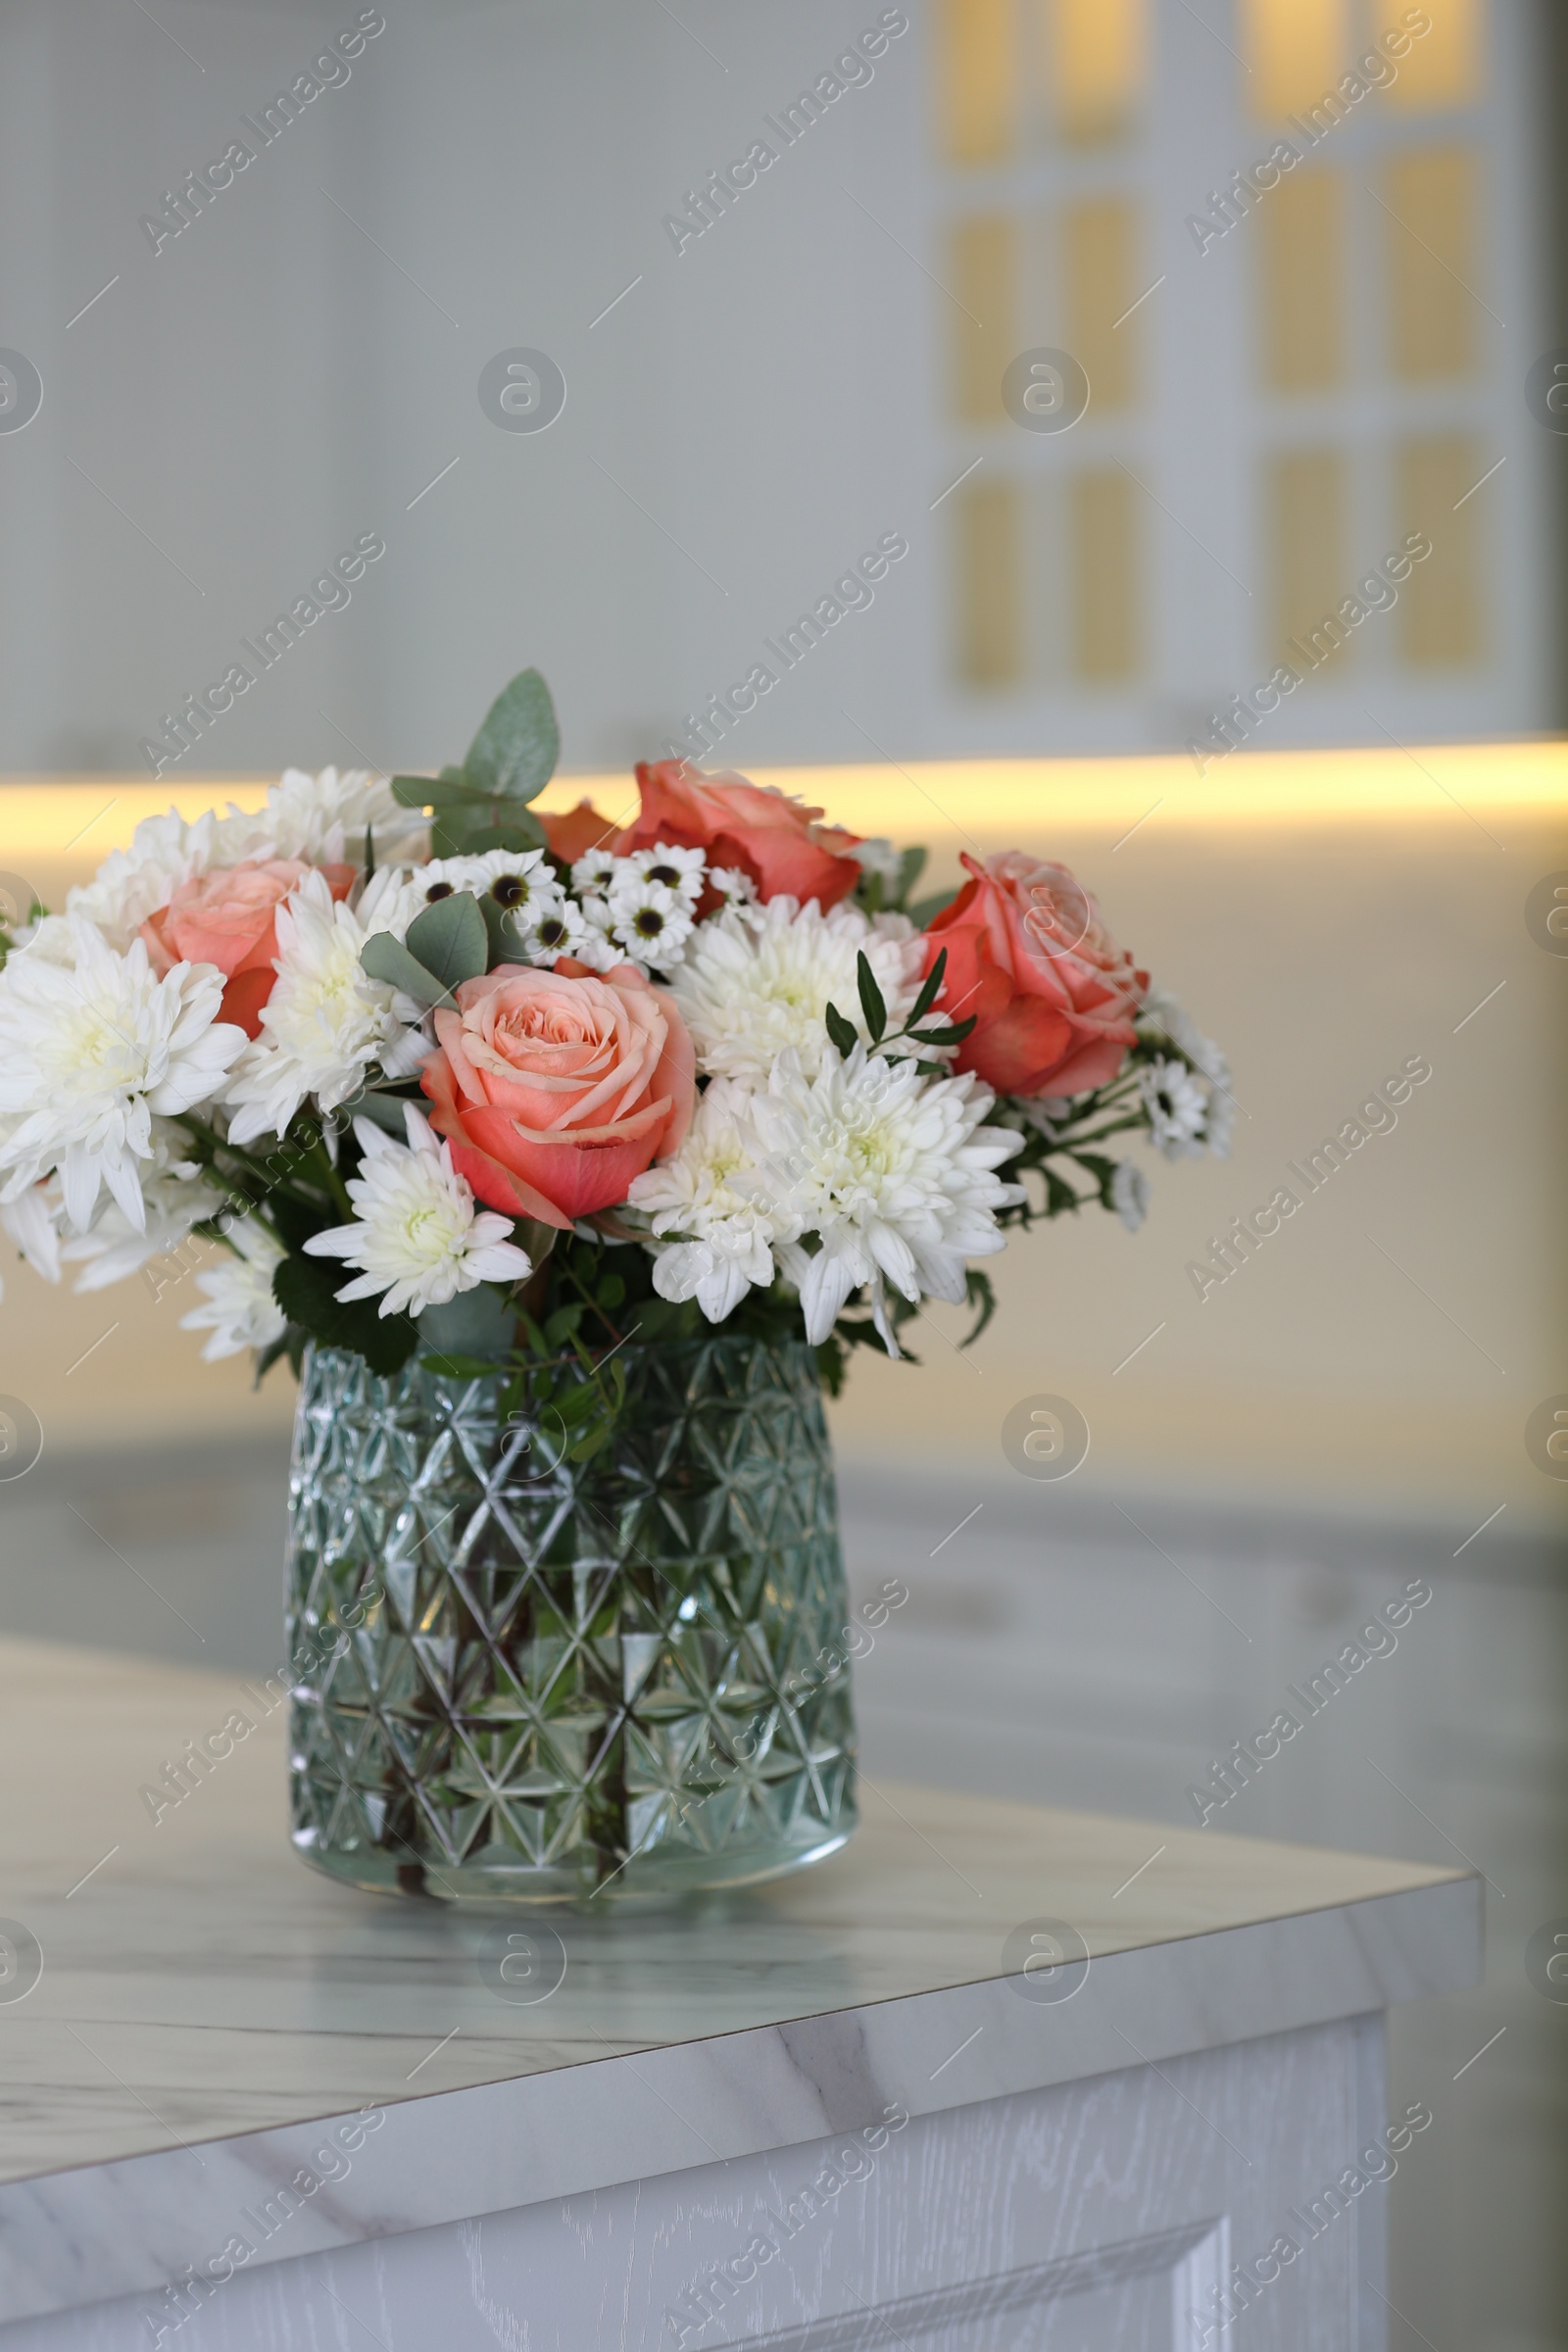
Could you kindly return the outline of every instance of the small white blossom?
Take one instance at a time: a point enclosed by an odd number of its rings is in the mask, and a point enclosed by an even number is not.
[[[398,1019],[392,988],[367,975],[359,959],[368,933],[347,905],[332,903],[324,878],[313,873],[276,911],[277,978],[261,1017],[262,1029],[235,1066],[225,1097],[232,1109],[230,1140],[241,1145],[270,1130],[281,1137],[307,1097],[314,1097],[321,1110],[333,1109],[358,1091],[368,1067],[376,1061],[391,1076],[413,1075],[428,1050],[420,1034]]]
[[[653,1284],[662,1297],[677,1301],[695,1298],[710,1322],[721,1322],[753,1287],[767,1288],[776,1277],[771,1246],[779,1230],[766,1203],[735,1189],[730,1179],[754,1170],[760,1151],[750,1120],[750,1098],[745,1090],[730,1080],[714,1079],[702,1095],[680,1151],[635,1179],[627,1192],[630,1204],[648,1218],[651,1231],[666,1245],[656,1251]]]
[[[738,906],[758,904],[758,888],[753,876],[742,868],[726,867],[710,867],[708,874],[709,885],[730,905]]]
[[[876,1325],[891,1352],[899,1352],[886,1309],[885,1281],[913,1302],[925,1295],[957,1303],[965,1298],[965,1259],[996,1253],[1005,1246],[996,1211],[1024,1198],[1021,1187],[1002,1181],[993,1171],[1018,1151],[1016,1132],[983,1124],[996,1097],[976,1076],[923,1080],[908,1059],[895,1064],[858,1045],[846,1061],[830,1050],[814,1081],[807,1081],[792,1051],[780,1055],[766,1096],[756,1097],[751,1112],[766,1155],[753,1176],[737,1185],[769,1204],[780,1231],[779,1261],[799,1289],[809,1342],[821,1345],[853,1291],[867,1285]],[[814,1253],[798,1245],[808,1235],[819,1239]]]
[[[664,883],[644,877],[633,869],[616,875],[607,902],[608,933],[633,959],[663,970],[675,964],[694,928],[690,906],[680,892]]]
[[[216,1361],[252,1348],[266,1348],[283,1337],[287,1321],[272,1293],[272,1276],[285,1251],[268,1227],[254,1216],[236,1220],[226,1234],[232,1252],[195,1276],[196,1288],[204,1294],[205,1303],[180,1318],[180,1329],[207,1330],[212,1334],[202,1350],[203,1360]]]
[[[879,876],[887,892],[895,892],[902,878],[903,868],[903,855],[891,840],[883,836],[859,840],[855,849],[854,857],[864,872]]]
[[[9,1130],[0,1146],[3,1198],[11,1202],[58,1167],[66,1212],[76,1232],[86,1231],[105,1186],[134,1229],[143,1230],[147,1218],[137,1162],[153,1159],[153,1115],[177,1115],[214,1096],[245,1042],[243,1030],[217,1020],[224,981],[212,966],[178,964],[163,977],[154,976],[140,942],[119,956],[87,920],[72,916],[67,924],[74,961],[67,965],[31,948],[11,955],[0,977],[0,1115],[8,1115]]]
[[[642,880],[662,883],[679,895],[690,911],[695,909],[702,896],[706,866],[703,850],[659,843],[653,847],[634,852],[618,862],[636,872]],[[612,883],[611,896],[615,894]]]
[[[804,906],[783,895],[754,908],[727,908],[700,926],[670,983],[705,1070],[763,1088],[780,1054],[792,1050],[807,1080],[814,1077],[832,1052],[823,1021],[829,1002],[865,1038],[857,980],[857,956],[863,951],[887,1005],[890,1029],[900,1028],[918,993],[924,945],[902,914],[870,918],[852,904],[842,904],[824,915],[815,900]]]
[[[619,861],[612,851],[605,846],[595,846],[570,866],[572,883],[579,896],[584,898],[608,892],[612,878]]]
[[[1151,1190],[1146,1175],[1133,1161],[1124,1158],[1118,1162],[1111,1180],[1110,1193],[1112,1205],[1128,1232],[1136,1233],[1146,1220]]]
[[[511,852],[499,851],[433,860],[420,865],[381,866],[368,884],[354,910],[367,936],[384,932],[404,942],[410,925],[432,905],[456,893],[470,893],[481,900],[489,893],[520,918],[560,906],[564,897],[541,851]]]
[[[1208,1110],[1208,1095],[1184,1062],[1161,1058],[1144,1066],[1139,1072],[1139,1091],[1148,1111],[1152,1141],[1167,1159],[1194,1155],[1200,1151]]]
[[[382,1317],[411,1307],[416,1314],[487,1281],[514,1282],[532,1272],[531,1257],[509,1240],[513,1221],[498,1212],[477,1210],[468,1183],[455,1170],[449,1145],[438,1140],[417,1107],[409,1103],[404,1111],[409,1143],[404,1147],[368,1120],[356,1120],[354,1132],[365,1156],[359,1175],[346,1186],[357,1222],[313,1236],[304,1244],[307,1254],[338,1257],[365,1270],[335,1295],[344,1301],[380,1296]]]

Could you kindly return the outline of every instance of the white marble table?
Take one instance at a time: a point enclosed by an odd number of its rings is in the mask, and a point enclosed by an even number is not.
[[[379,2342],[389,2351],[774,2343],[1130,2352],[1221,2341],[1219,2295],[1240,2278],[1249,2348],[1381,2344],[1385,2172],[1421,2159],[1423,2123],[1385,2114],[1380,2013],[1393,2001],[1465,1985],[1479,1973],[1479,1883],[1464,1873],[887,1786],[863,1790],[863,1828],[845,1852],[797,1880],[688,1911],[551,1914],[566,1965],[538,1919],[360,1897],[304,1869],[286,1844],[282,1708],[178,1806],[154,1812],[141,1790],[235,1705],[258,1711],[232,1680],[39,1644],[0,1642],[0,1914],[37,1941],[42,1977],[0,1976],[0,2345],[4,2352],[266,2351]],[[1020,1974],[1033,1933],[1047,1962],[1082,1943],[1090,1962]],[[485,1934],[528,1934],[503,1977]]]

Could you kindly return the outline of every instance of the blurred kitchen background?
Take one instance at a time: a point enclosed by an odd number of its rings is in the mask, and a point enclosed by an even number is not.
[[[1560,2352],[1568,2343],[1568,2014],[1526,1976],[1530,1937],[1568,1913],[1566,1485],[1541,1431],[1568,1401],[1561,1056],[1567,943],[1547,923],[1568,860],[1562,547],[1568,497],[1568,343],[1560,141],[1568,23],[1537,0],[905,0],[898,8],[752,0],[8,0],[0,24],[0,886],[62,893],[171,795],[191,811],[288,764],[423,767],[458,755],[498,684],[531,661],[556,691],[569,769],[600,776],[680,740],[821,798],[856,828],[932,844],[934,879],[1009,843],[1066,859],[1100,894],[1110,927],[1231,1053],[1239,1111],[1231,1159],[1150,1164],[1150,1223],[1054,1225],[1008,1251],[995,1325],[960,1355],[961,1317],[929,1316],[916,1368],[860,1361],[834,1416],[856,1586],[902,1577],[910,1592],[858,1672],[867,1772],[1190,1822],[1189,1788],[1413,1576],[1434,1601],[1213,1825],[1478,1867],[1489,1879],[1486,1986],[1395,2016],[1393,2100],[1427,2099],[1438,2125],[1393,2185],[1392,2352]],[[6,1265],[0,1381],[44,1422],[43,1460],[0,1494],[0,1628],[256,1673],[278,1657],[289,1380],[199,1361],[188,1266],[82,1298]],[[1433,1075],[1240,1275],[1200,1302],[1185,1269],[1413,1054]],[[1090,1458],[1060,1485],[1019,1477],[1000,1441],[1013,1404],[1064,1394],[1090,1422]],[[821,612],[852,562],[889,533],[907,542],[866,606]],[[272,631],[271,659],[229,712],[198,724],[189,705]],[[327,564],[365,535],[385,542],[345,604],[304,615]],[[1027,411],[1002,379],[1040,353],[1088,407]],[[1410,535],[1431,543],[1390,602],[1358,585]],[[515,360],[544,409],[566,397],[542,430],[493,388]],[[760,662],[782,674],[749,714],[714,703]],[[366,32],[346,78],[312,74],[325,35]],[[816,611],[816,636],[787,668],[765,649]],[[1272,711],[1248,698],[1285,661],[1303,674]],[[215,193],[231,141],[255,157]]]

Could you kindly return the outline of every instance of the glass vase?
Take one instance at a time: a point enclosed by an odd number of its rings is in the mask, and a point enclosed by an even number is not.
[[[812,1350],[718,1335],[686,1344],[623,1346],[624,1398],[597,1453],[570,1459],[577,1417],[560,1408],[579,1369],[544,1365],[509,1393],[503,1373],[449,1378],[416,1361],[392,1378],[376,1377],[359,1356],[314,1348],[303,1365],[291,1472],[288,1587],[293,1841],[309,1864],[360,1887],[446,1899],[521,1902],[674,1894],[764,1881],[832,1853],[855,1827],[855,1731],[846,1667],[836,1671],[847,1607],[832,1463]]]

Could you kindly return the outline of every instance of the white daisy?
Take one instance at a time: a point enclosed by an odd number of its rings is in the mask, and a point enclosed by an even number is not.
[[[387,932],[403,942],[413,921],[442,898],[466,891],[480,899],[492,894],[503,906],[521,915],[558,907],[564,898],[541,850],[513,853],[499,851],[378,868],[356,905],[356,912],[367,934]]]
[[[29,948],[10,956],[0,977],[0,1112],[15,1120],[0,1146],[0,1172],[8,1175],[0,1197],[11,1202],[58,1167],[67,1216],[78,1233],[86,1230],[106,1185],[132,1227],[143,1230],[146,1216],[137,1162],[154,1158],[152,1116],[179,1114],[217,1093],[245,1041],[241,1029],[217,1021],[224,980],[213,966],[177,964],[164,977],[154,976],[140,942],[119,956],[87,921],[74,916],[67,925],[74,961],[69,966]]]
[[[864,952],[888,1008],[890,1028],[901,1027],[919,990],[923,947],[906,918],[893,913],[872,919],[851,904],[841,904],[824,916],[815,900],[803,906],[781,895],[760,907],[727,908],[700,926],[670,983],[704,1069],[762,1088],[779,1054],[793,1049],[806,1079],[813,1079],[832,1052],[823,1023],[829,1002],[865,1038],[857,981],[857,955]]]
[[[516,928],[521,958],[549,968],[560,956],[570,956],[590,964],[607,944],[602,934],[596,931],[591,935],[581,907],[562,895],[552,904],[529,908]]]
[[[680,896],[689,909],[694,911],[702,896],[706,866],[705,855],[702,850],[660,843],[651,848],[633,852],[619,863],[632,869],[643,879],[661,883]]]
[[[429,1050],[422,1036],[398,1018],[392,988],[368,976],[359,959],[368,933],[348,906],[332,902],[324,877],[313,872],[276,912],[277,979],[261,1016],[262,1028],[234,1068],[224,1097],[232,1111],[230,1140],[241,1145],[270,1130],[281,1136],[307,1097],[315,1097],[322,1111],[334,1108],[359,1090],[368,1066],[377,1061],[390,1077],[413,1075]]]
[[[153,1259],[175,1250],[186,1240],[195,1224],[220,1212],[227,1196],[203,1179],[201,1165],[184,1155],[188,1138],[173,1123],[154,1122],[152,1163],[140,1173],[145,1210],[145,1227],[132,1226],[116,1200],[105,1202],[88,1233],[68,1240],[58,1253],[64,1261],[84,1261],[84,1270],[74,1287],[79,1293],[93,1292],[134,1275]]]
[[[766,1095],[755,1098],[751,1113],[766,1155],[753,1176],[740,1178],[737,1187],[767,1202],[785,1237],[817,1236],[819,1248],[808,1253],[795,1238],[780,1238],[779,1260],[799,1289],[809,1342],[821,1345],[853,1291],[868,1285],[876,1325],[891,1352],[899,1352],[885,1308],[884,1279],[913,1302],[925,1295],[959,1303],[965,1296],[964,1261],[1004,1248],[995,1212],[1024,1197],[1020,1187],[1003,1182],[993,1171],[1019,1149],[1015,1131],[982,1124],[996,1098],[976,1076],[922,1080],[909,1060],[893,1064],[858,1046],[846,1061],[830,1048],[813,1082],[806,1079],[792,1050],[780,1055]]]
[[[232,1251],[195,1276],[196,1286],[205,1296],[206,1302],[180,1318],[180,1329],[209,1330],[212,1335],[202,1349],[203,1360],[214,1361],[253,1348],[267,1348],[283,1336],[287,1322],[272,1293],[272,1276],[285,1251],[268,1227],[254,1216],[234,1221],[226,1234]]]
[[[722,1322],[753,1286],[767,1288],[776,1277],[771,1246],[779,1227],[765,1203],[735,1189],[731,1178],[754,1170],[760,1150],[749,1117],[750,1096],[732,1080],[714,1079],[701,1096],[681,1150],[633,1180],[627,1200],[647,1217],[652,1233],[666,1245],[656,1251],[653,1283],[660,1296],[677,1301],[695,1297],[709,1321]]]
[[[1196,1155],[1201,1150],[1208,1109],[1208,1093],[1183,1062],[1161,1057],[1139,1070],[1139,1091],[1149,1114],[1151,1140],[1167,1159]]]
[[[612,851],[604,846],[595,846],[573,863],[570,870],[573,887],[582,898],[606,893],[619,861]]]
[[[726,867],[710,867],[708,874],[709,885],[729,905],[739,906],[757,904],[758,888],[754,878],[742,868]]]
[[[690,905],[680,892],[665,883],[638,873],[627,860],[627,869],[614,878],[607,903],[608,933],[633,959],[665,971],[677,962],[694,927]]]
[[[533,1271],[530,1255],[509,1240],[513,1221],[498,1212],[477,1210],[471,1189],[453,1166],[450,1146],[438,1141],[420,1111],[411,1103],[404,1109],[409,1142],[405,1148],[368,1120],[355,1121],[355,1135],[365,1155],[359,1175],[346,1186],[357,1214],[356,1223],[313,1236],[304,1246],[308,1254],[338,1257],[365,1270],[335,1295],[344,1301],[381,1295],[382,1317],[411,1307],[416,1314],[487,1281],[514,1283]]]
[[[1165,1035],[1206,1077],[1228,1087],[1229,1073],[1225,1057],[1218,1045],[1204,1036],[1184,1009],[1166,990],[1154,983],[1150,989],[1139,1015],[1139,1026],[1147,1031]]]

